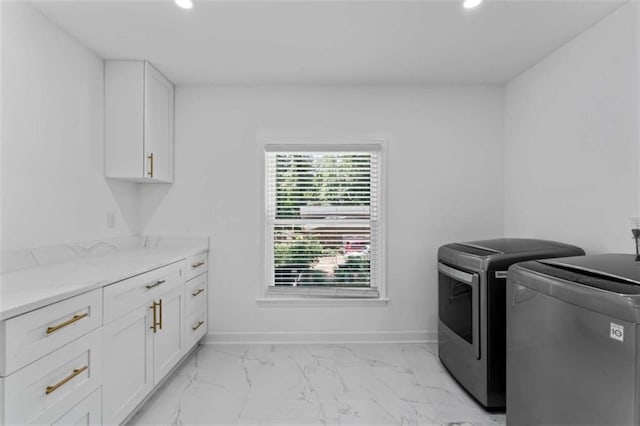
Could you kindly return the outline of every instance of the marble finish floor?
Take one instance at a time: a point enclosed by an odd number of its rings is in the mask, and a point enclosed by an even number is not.
[[[505,425],[505,414],[487,413],[471,399],[443,368],[438,358],[436,344],[307,344],[299,345],[202,345],[152,397],[130,421],[130,425],[424,425]]]

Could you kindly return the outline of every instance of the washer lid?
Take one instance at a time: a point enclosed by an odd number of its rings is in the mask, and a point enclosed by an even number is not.
[[[624,294],[640,294],[640,262],[635,260],[635,255],[621,254],[604,254],[566,258],[538,260],[538,263],[559,269],[558,274],[548,270],[544,273],[584,284],[593,287]]]
[[[533,300],[537,293],[614,318],[635,323],[640,325],[640,262],[635,262],[635,255],[619,254],[606,254],[557,259],[534,260],[515,264],[509,269],[508,290],[511,294],[509,306],[513,306]],[[539,300],[542,305],[533,304],[529,306],[529,310],[536,306],[544,311],[548,299]],[[604,326],[603,333],[607,333],[607,325],[604,320],[600,325]],[[553,322],[560,318],[547,318],[546,320]],[[633,328],[630,333],[635,337],[635,332]],[[541,319],[545,313],[540,311]]]
[[[568,270],[572,270],[576,272],[582,272],[602,278],[611,278],[617,280],[622,280],[635,285],[640,285],[640,262],[635,261],[635,255],[621,254],[605,254],[601,255],[596,255],[566,258],[541,260],[540,262],[546,264],[554,266],[558,266]]]

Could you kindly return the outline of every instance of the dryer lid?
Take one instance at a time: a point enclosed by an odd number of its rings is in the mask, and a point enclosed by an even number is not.
[[[501,238],[496,239],[456,243],[459,245],[487,251],[486,255],[507,254],[532,253],[540,253],[546,252],[551,256],[560,251],[567,249],[568,245],[552,241],[535,239],[515,238]]]

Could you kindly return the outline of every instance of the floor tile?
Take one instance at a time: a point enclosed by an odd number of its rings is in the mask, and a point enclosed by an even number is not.
[[[310,344],[306,345],[217,345],[201,346],[130,420],[131,425],[388,425],[505,425],[505,415],[486,412],[448,374],[437,357],[437,346],[433,344],[349,344],[333,345]]]

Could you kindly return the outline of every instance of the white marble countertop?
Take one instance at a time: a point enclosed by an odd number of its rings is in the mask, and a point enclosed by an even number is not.
[[[132,247],[114,250],[105,254],[78,257],[64,262],[41,265],[0,275],[0,321],[8,319],[61,300],[99,288],[168,264],[173,263],[202,252],[208,250],[208,239],[195,239],[186,244],[154,244],[156,247]]]

